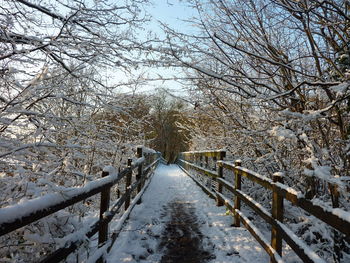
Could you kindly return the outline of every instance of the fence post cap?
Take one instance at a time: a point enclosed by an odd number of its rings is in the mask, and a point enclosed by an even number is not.
[[[128,160],[127,165],[130,166],[131,166],[132,162],[132,158],[128,158]]]
[[[104,166],[102,171],[105,173],[112,174],[116,173],[116,169],[111,165],[108,165]]]
[[[220,153],[220,158],[225,158],[226,156],[226,150],[221,150]]]
[[[143,153],[143,147],[142,146],[138,146],[137,149],[137,157],[140,158],[142,157]]]
[[[283,172],[275,172],[273,175],[273,180],[274,182],[278,182],[282,180],[283,180],[284,175],[285,176]]]
[[[236,159],[238,160],[235,160],[234,165],[237,166],[241,166],[242,162],[240,159]]]

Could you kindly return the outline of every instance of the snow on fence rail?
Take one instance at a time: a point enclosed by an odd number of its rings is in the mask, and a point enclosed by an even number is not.
[[[199,156],[201,159],[201,156],[207,157],[220,158],[220,154],[224,154],[227,153],[223,150],[210,150],[206,151],[194,151],[182,152],[181,155],[184,156]]]
[[[275,173],[272,180],[245,168],[241,167],[241,161],[237,160],[234,164],[223,160],[225,156],[225,151],[216,151],[186,152],[179,155],[178,162],[183,170],[208,194],[217,200],[217,205],[221,205],[225,204],[230,211],[234,214],[234,226],[240,226],[240,221],[245,226],[267,252],[271,258],[271,262],[280,262],[282,253],[282,240],[284,240],[304,262],[325,262],[288,228],[283,222],[283,200],[285,199],[289,201],[294,205],[299,207],[346,235],[350,236],[350,213],[338,208],[332,208],[313,200],[306,199],[304,195],[298,191],[283,184],[283,177],[281,173]],[[241,190],[242,176],[272,191],[272,211],[270,213],[260,204]],[[241,203],[242,201],[257,213],[268,223],[272,226],[271,235],[271,245],[266,242],[257,229],[244,215],[241,210]],[[227,169],[234,172],[234,185],[223,178],[223,169]],[[205,183],[208,178],[215,180],[217,184],[215,189],[205,186]],[[223,187],[234,195],[233,201],[223,195]],[[209,157],[213,157],[214,167],[215,171],[209,170]],[[190,169],[200,172],[199,177],[195,177],[189,173]],[[203,157],[205,157],[205,161],[203,163]]]
[[[142,147],[137,147],[137,160],[132,164],[132,159],[128,159],[128,167],[117,174],[113,167],[105,167],[102,173],[102,178],[88,183],[83,187],[71,188],[62,193],[54,193],[30,200],[26,202],[0,209],[0,236],[4,235],[22,227],[86,199],[94,195],[101,193],[100,209],[100,215],[99,219],[89,226],[75,233],[71,234],[72,238],[67,238],[66,244],[39,262],[58,262],[64,259],[71,253],[75,251],[86,238],[90,238],[99,232],[98,242],[100,246],[108,241],[108,224],[119,211],[124,203],[125,211],[129,208],[133,192],[137,191],[138,194],[143,191],[144,183],[149,179],[158,163],[163,160],[159,153],[147,153],[150,158],[143,157]],[[125,192],[114,204],[110,205],[110,188],[119,182],[125,177]],[[132,173],[137,167],[137,173],[135,178],[135,182],[132,182]]]

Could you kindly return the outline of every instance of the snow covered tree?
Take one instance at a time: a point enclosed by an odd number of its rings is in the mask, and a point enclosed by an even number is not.
[[[141,63],[139,53],[142,49],[141,40],[135,37],[136,33],[148,19],[143,9],[148,0],[136,1],[43,1],[9,0],[2,2],[0,9],[0,159],[1,186],[0,207],[10,205],[43,195],[48,192],[63,192],[70,187],[83,185],[88,181],[100,177],[101,168],[105,165],[112,164],[119,168],[128,156],[134,155],[132,148],[136,145],[144,142],[143,132],[139,128],[143,120],[132,112],[138,105],[128,104],[119,87],[125,88],[138,84],[134,81],[129,83],[121,72],[126,73]],[[12,261],[26,260],[34,261],[42,255],[56,248],[61,238],[81,227],[81,216],[89,212],[94,217],[95,205],[92,199],[30,225],[1,238],[0,257]],[[107,112],[116,119],[129,115],[128,122],[115,122],[103,114]]]
[[[243,158],[248,167],[257,168],[259,172],[271,174],[276,171],[284,171],[286,175],[285,183],[300,189],[309,198],[320,198],[334,207],[341,206],[345,209],[349,209],[349,183],[346,179],[350,172],[349,145],[349,113],[348,108],[349,86],[349,1],[335,1],[253,0],[245,1],[208,1],[191,0],[187,1],[199,14],[190,22],[196,27],[191,33],[178,32],[164,25],[168,35],[169,55],[187,70],[192,90],[196,90],[194,101],[203,101],[220,112],[219,117],[214,117],[226,126],[224,130],[230,131],[235,135],[229,135],[232,140],[226,144],[234,144],[232,155]],[[341,261],[341,252],[335,248],[327,254],[337,261]],[[333,184],[339,184],[338,191],[334,191]]]
[[[190,139],[190,133],[188,127],[190,122],[186,114],[185,104],[180,100],[168,97],[164,92],[159,95],[154,97],[151,112],[150,121],[152,129],[150,135],[150,143],[151,147],[158,151],[160,151],[168,162],[174,162],[179,152],[188,150]]]

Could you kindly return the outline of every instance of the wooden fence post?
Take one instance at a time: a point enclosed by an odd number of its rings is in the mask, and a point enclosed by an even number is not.
[[[335,229],[333,229],[333,244],[334,254],[333,256],[336,260],[336,262],[341,262],[342,251],[342,247],[344,243],[344,241],[342,237],[342,234],[340,233]],[[333,208],[339,208],[340,204],[339,203],[339,194],[340,196],[339,189],[339,185],[330,183],[328,184],[331,195],[332,205]],[[339,179],[339,175],[334,177],[338,177]]]
[[[109,210],[110,196],[110,188],[107,189],[101,192],[100,209],[100,219],[101,221],[104,217],[104,213]],[[108,223],[102,223],[99,230],[98,242],[99,246],[103,246],[101,245],[106,242],[108,238]],[[109,172],[103,171],[102,173],[102,177],[105,177],[109,175]]]
[[[213,165],[212,170],[216,171],[217,167],[216,161],[217,163],[217,158],[215,155],[213,158]]]
[[[138,182],[140,182],[138,186],[137,187],[137,193],[140,193],[142,189],[143,185],[142,181],[143,179],[143,165],[141,162],[138,167],[138,172],[136,176],[137,183]],[[138,147],[137,150],[137,158],[142,158],[143,154],[143,149],[142,147]],[[138,204],[140,204],[142,202],[141,197],[140,197],[137,203]]]
[[[234,186],[235,190],[241,190],[241,173],[239,170],[235,169],[234,172],[234,176],[235,176],[234,180],[235,184]],[[234,204],[234,209],[240,210],[241,208],[241,202],[240,198],[236,195],[235,197]],[[240,221],[239,214],[235,212],[234,215],[234,221],[233,225],[236,227],[240,227]],[[235,163],[235,167],[240,168],[241,166],[241,160],[236,160]]]
[[[189,157],[186,155],[184,155],[183,158],[185,161],[190,161],[190,157]],[[189,166],[186,162],[183,167],[185,168],[185,170],[189,171]]]
[[[130,189],[130,187],[132,179],[132,170],[130,169],[126,176],[125,187],[126,200],[125,201],[125,211],[127,210],[130,205],[131,195],[131,193],[129,193]],[[132,159],[130,158],[129,157],[127,165],[129,169],[130,168],[132,163]]]
[[[219,166],[218,169],[218,176],[219,178],[223,178],[223,166]],[[223,186],[218,181],[217,183],[217,192],[221,194],[222,194]],[[223,160],[225,158],[226,154],[225,150],[220,152],[219,160]],[[218,196],[216,202],[217,202],[217,206],[223,206],[224,203],[223,202]],[[217,167],[216,161],[215,163],[215,167]]]
[[[272,217],[277,220],[281,222],[283,222],[283,197],[278,194],[273,187],[272,200]],[[279,229],[273,226],[272,225],[271,240],[271,245],[276,251],[279,255],[282,255],[282,235],[279,230]],[[283,183],[283,173],[278,172],[273,174],[273,182],[278,183],[276,182]],[[270,260],[271,263],[274,260]]]
[[[212,190],[214,187],[218,192],[218,184],[216,180],[211,177],[205,177],[208,178],[207,181],[207,185],[208,185],[210,190]],[[214,171],[216,171],[217,167],[216,163],[217,161],[217,157],[215,156],[212,157],[213,164],[211,168],[210,169]],[[214,184],[213,182],[214,180]],[[216,182],[216,186],[215,184]],[[217,201],[218,203],[218,200]]]
[[[117,197],[119,200],[121,193],[121,191],[119,187],[120,187],[118,183],[117,185]],[[121,171],[121,167],[119,165],[118,171],[118,175]]]

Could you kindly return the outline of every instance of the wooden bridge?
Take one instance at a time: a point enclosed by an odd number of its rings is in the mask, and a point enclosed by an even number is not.
[[[226,223],[225,231],[232,230],[243,231],[241,224],[251,233],[251,244],[258,243],[266,252],[271,262],[285,262],[284,252],[284,241],[301,262],[326,262],[284,224],[284,202],[288,202],[314,216],[348,237],[350,236],[350,213],[335,207],[328,207],[317,200],[309,200],[301,193],[283,184],[283,174],[275,173],[272,179],[259,174],[242,167],[241,161],[225,161],[226,152],[222,150],[212,151],[183,152],[179,156],[177,162],[183,173],[188,176],[208,195],[216,200],[216,206],[224,208],[221,218],[225,217],[225,206],[232,214],[232,223]],[[125,227],[125,223],[134,207],[141,204],[147,205],[150,200],[160,198],[160,195],[167,196],[167,188],[162,187],[165,183],[161,179],[167,171],[164,166],[165,161],[159,153],[143,153],[142,148],[138,148],[136,159],[129,159],[127,168],[117,173],[113,167],[106,167],[102,173],[102,178],[88,183],[84,186],[79,188],[72,188],[63,193],[53,193],[19,204],[0,209],[0,237],[38,220],[96,195],[100,194],[100,216],[92,223],[70,236],[62,246],[55,251],[49,252],[42,258],[38,258],[37,262],[59,262],[64,260],[88,240],[98,235],[98,241],[93,254],[87,257],[87,262],[104,262],[107,258],[116,257],[118,242],[118,237]],[[159,240],[156,247],[146,249],[149,254],[154,254],[157,247],[167,251],[157,261],[162,262],[221,262],[200,246],[205,234],[201,233],[199,223],[192,220],[195,216],[193,204],[185,199],[195,193],[195,187],[186,182],[188,188],[181,190],[184,181],[180,182],[176,188],[170,181],[168,188],[175,187],[175,193],[181,192],[182,199],[172,200],[164,204],[162,212],[165,218],[167,213],[173,213],[173,218],[161,234],[155,235]],[[271,192],[271,213],[244,191],[244,184],[257,184]],[[253,224],[251,219],[242,209],[243,205],[249,208],[270,226],[272,232],[266,238],[266,233]],[[243,253],[238,249],[225,253],[225,262],[246,262],[242,257],[250,252]],[[110,197],[111,189],[122,182],[124,189],[123,194],[118,193],[117,200],[112,201]],[[159,175],[151,181],[159,180],[159,185],[147,190],[156,169]],[[254,257],[262,257],[254,262],[263,262],[268,259],[253,251],[253,245],[250,246]],[[239,242],[235,237],[239,232],[234,232],[226,238],[232,242]],[[135,262],[157,262],[148,260],[144,257],[132,258]],[[187,230],[186,224],[190,224],[193,234],[188,235],[184,234]],[[116,215],[119,216],[117,225],[110,229],[110,223],[114,223]],[[148,197],[141,202],[141,197],[146,190]],[[139,216],[136,213],[130,217],[130,222]],[[179,175],[179,168],[173,167],[173,172]],[[215,202],[205,200],[206,204],[211,203],[214,208]],[[203,202],[206,197],[201,196],[199,202]],[[215,247],[214,240],[207,241]],[[184,254],[185,258],[179,258],[179,254]],[[192,257],[188,254],[198,253]],[[175,233],[182,232],[180,237]],[[181,244],[174,248],[173,244]],[[160,200],[155,206],[160,206]],[[198,248],[192,247],[195,243]],[[242,260],[237,259],[238,254]]]

